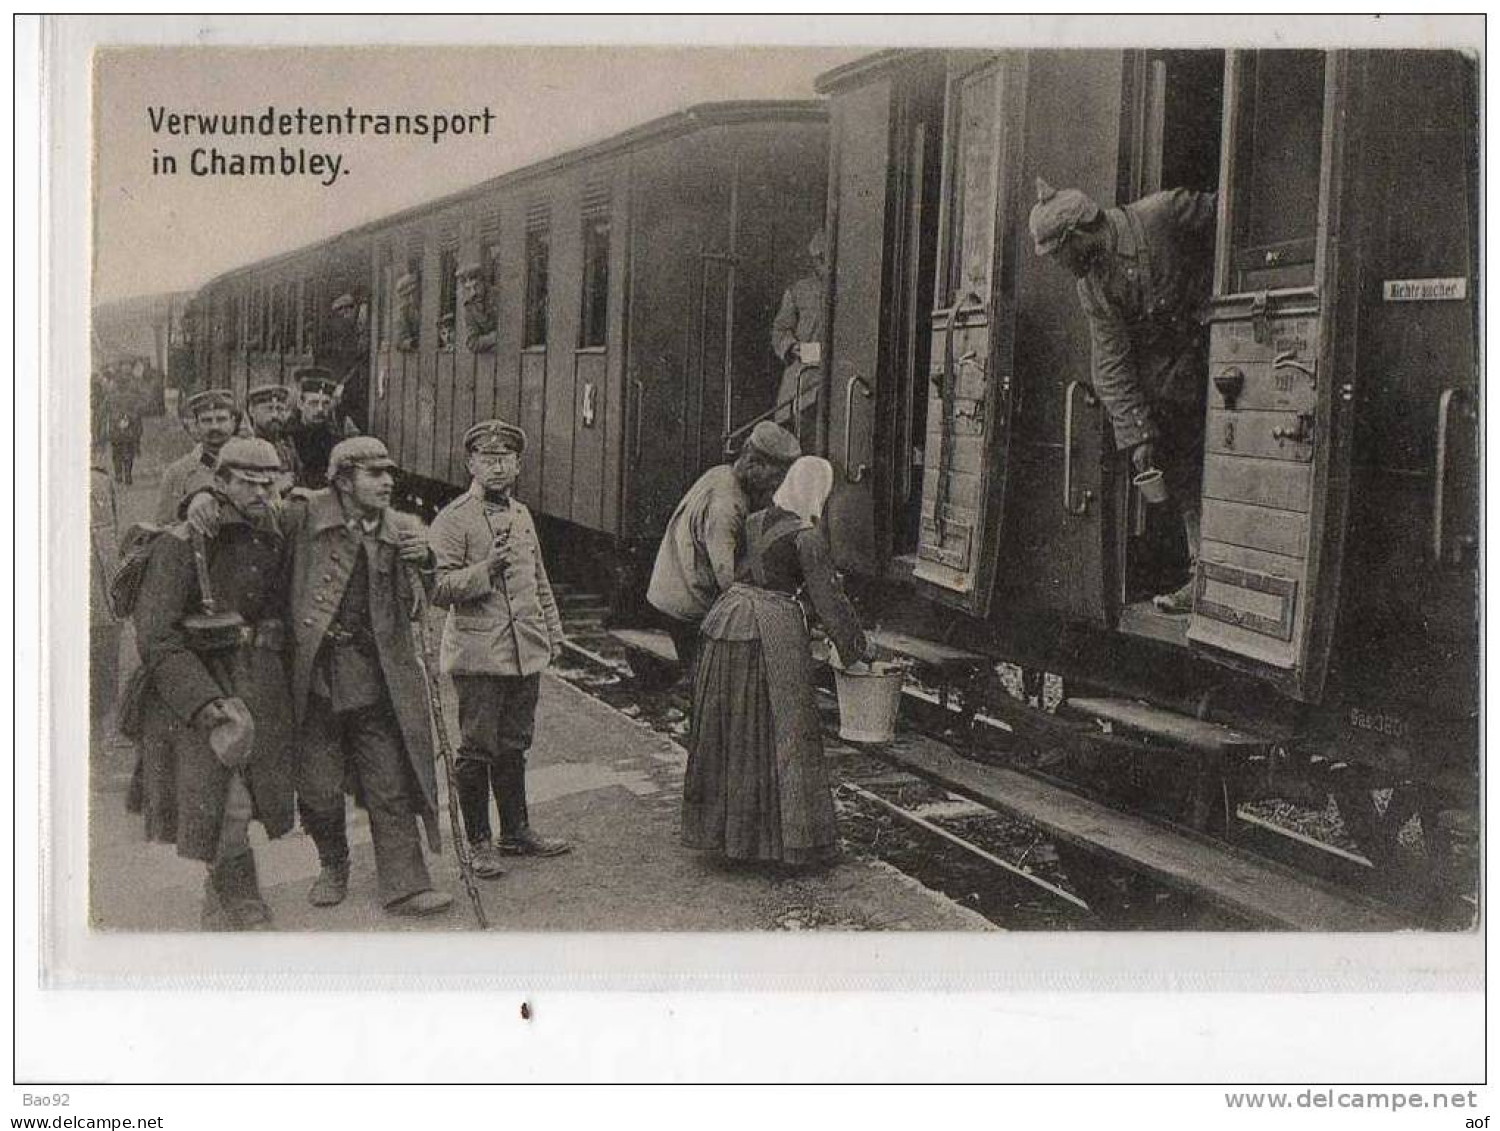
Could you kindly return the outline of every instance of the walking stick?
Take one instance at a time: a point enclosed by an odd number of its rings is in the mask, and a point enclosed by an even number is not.
[[[458,785],[455,757],[450,740],[439,687],[430,651],[430,639],[426,624],[427,603],[425,590],[417,569],[409,564],[406,568],[415,599],[413,630],[416,640],[418,662],[426,682],[428,711],[436,737],[437,751],[445,772],[449,816],[461,878],[481,930],[487,930],[489,926],[473,871],[472,855],[469,843],[463,829],[458,797]]]

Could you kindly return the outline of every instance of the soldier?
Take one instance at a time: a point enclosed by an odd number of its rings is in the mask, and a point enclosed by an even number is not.
[[[420,304],[420,280],[414,273],[402,274],[396,283],[398,310],[396,349],[402,352],[412,352],[419,348],[421,315]]]
[[[497,321],[492,302],[489,280],[482,266],[477,262],[471,262],[464,265],[457,273],[466,325],[466,348],[473,353],[493,351],[497,342]]]
[[[372,436],[342,440],[329,455],[330,488],[292,493],[281,515],[288,548],[284,578],[295,644],[292,689],[302,759],[298,775],[299,812],[317,847],[321,871],[307,898],[316,906],[332,906],[346,898],[349,870],[343,794],[346,763],[352,771],[356,795],[369,813],[382,904],[396,915],[427,915],[447,910],[452,896],[434,889],[423,856],[417,817],[422,816],[434,849],[437,845],[435,770],[425,685],[412,640],[410,621],[415,605],[410,566],[431,568],[431,555],[424,532],[390,509],[394,465],[384,445]]]
[[[271,508],[272,484],[280,466],[274,447],[259,439],[229,439],[218,451],[213,483],[221,501],[216,534],[205,540],[203,574],[199,572],[189,526],[175,523],[153,542],[132,611],[144,679],[140,702],[142,799],[148,839],[176,843],[178,854],[209,865],[202,922],[211,929],[253,929],[268,926],[271,914],[261,897],[247,831],[253,815],[272,838],[286,833],[293,825],[291,703],[285,656],[286,637],[279,583],[283,545]],[[211,594],[199,583],[206,574]]]
[[[810,239],[807,249],[813,272],[795,281],[785,292],[772,326],[772,348],[785,365],[776,398],[774,421],[792,429],[800,439],[809,436],[821,387],[821,341],[823,329],[823,306],[828,267],[825,236],[820,228]]]
[[[355,432],[352,422],[338,414],[335,399],[338,387],[328,369],[316,366],[295,368],[293,378],[299,391],[298,411],[289,424],[288,432],[296,451],[300,467],[296,486],[322,490],[328,483],[327,470],[331,451],[340,440]]]
[[[210,389],[194,394],[184,403],[183,412],[192,425],[184,424],[197,441],[191,451],[167,466],[163,473],[155,515],[156,522],[165,525],[177,521],[180,501],[200,488],[213,486],[219,450],[237,433],[241,419],[231,391],[224,389]]]
[[[287,426],[291,415],[291,389],[285,385],[269,384],[258,386],[247,391],[246,408],[252,430],[255,436],[271,443],[276,450],[281,461],[282,473],[278,476],[277,493],[280,498],[297,481],[301,468],[300,459],[295,445],[288,434]]]
[[[449,609],[442,639],[440,666],[454,680],[462,739],[457,766],[460,800],[476,874],[487,879],[504,875],[500,855],[554,856],[571,850],[566,842],[541,836],[529,825],[524,758],[532,740],[541,673],[559,653],[564,635],[532,518],[526,506],[512,496],[527,438],[521,429],[498,419],[474,424],[463,437],[472,479],[469,490],[442,510],[431,529],[436,572],[432,603]],[[492,791],[499,812],[500,840],[492,845],[489,806]]]
[[[109,586],[119,564],[119,530],[117,501],[114,483],[104,465],[102,442],[96,442],[92,451],[90,490],[91,593],[90,598],[90,703],[91,737],[97,738],[97,729],[110,710],[118,690],[120,623],[110,599]]]
[[[105,410],[108,415],[108,434],[116,482],[129,487],[133,482],[133,465],[138,454],[143,430],[143,390],[135,379],[128,375],[121,375],[111,382],[108,389]]]
[[[1183,520],[1189,558],[1197,560],[1207,366],[1206,308],[1211,296],[1216,224],[1216,196],[1184,189],[1155,193],[1122,208],[1102,209],[1078,189],[1057,190],[1038,178],[1038,199],[1028,219],[1037,255],[1051,257],[1076,277],[1078,296],[1089,322],[1093,351],[1093,387],[1108,412],[1119,452],[1127,452],[1137,474],[1159,466]],[[1180,616],[1192,612],[1192,576],[1180,589],[1153,598],[1158,609]]]

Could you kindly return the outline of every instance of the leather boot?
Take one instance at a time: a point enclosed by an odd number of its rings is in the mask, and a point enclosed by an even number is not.
[[[335,906],[343,902],[347,895],[349,876],[349,864],[346,860],[340,863],[324,864],[321,868],[320,873],[308,892],[308,902],[314,906],[323,907]]]
[[[261,897],[253,854],[244,853],[217,862],[211,867],[205,887],[204,927],[211,930],[236,931],[270,929],[271,913]]]

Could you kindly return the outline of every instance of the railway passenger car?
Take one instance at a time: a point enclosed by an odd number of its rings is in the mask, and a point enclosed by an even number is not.
[[[432,504],[468,483],[461,437],[472,422],[497,414],[521,425],[530,437],[518,495],[577,549],[597,549],[596,563],[649,563],[666,518],[695,476],[723,457],[724,437],[772,407],[781,368],[770,347],[771,325],[783,290],[808,268],[804,249],[826,213],[827,111],[822,102],[719,102],[694,107],[217,280],[197,297],[213,331],[211,380],[242,390],[248,380],[279,379],[298,364],[324,363],[329,302],[348,291],[367,303],[369,426],[388,443],[410,491]],[[471,263],[481,268],[493,328],[488,342],[476,338],[457,275]],[[644,590],[638,575],[626,588]]]
[[[1269,795],[1320,808],[1332,795],[1357,850],[1317,854],[1382,893],[1436,903],[1435,889],[1474,891],[1463,840],[1477,829],[1478,277],[1477,65],[1450,51],[1082,51],[895,51],[876,54],[821,77],[832,115],[830,190],[831,296],[821,445],[840,470],[838,513],[868,520],[835,522],[836,551],[883,627],[1018,665],[1033,707],[989,689],[990,712],[1050,735],[1070,755],[1046,769],[1081,788],[1152,809],[1216,835],[1258,843],[1252,803]],[[1191,617],[1159,614],[1145,598],[1181,581],[1189,566],[1179,526],[1141,504],[1091,388],[1089,331],[1069,274],[1034,255],[1026,229],[1035,178],[1082,189],[1106,208],[1172,186],[1218,193],[1218,226],[1206,396],[1202,537]],[[1062,676],[1066,696],[1049,720],[1041,709],[1042,672]],[[1269,836],[1278,851],[1304,852],[1296,837]]]

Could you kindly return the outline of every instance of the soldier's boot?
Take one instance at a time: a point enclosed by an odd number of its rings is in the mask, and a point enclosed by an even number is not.
[[[349,879],[349,865],[348,846],[344,812],[341,806],[326,812],[303,809],[301,814],[304,827],[314,841],[320,862],[320,873],[309,889],[307,897],[310,904],[319,907],[331,907],[342,903],[347,895]]]
[[[205,930],[222,931],[266,930],[271,926],[271,912],[261,897],[253,855],[246,853],[217,861],[210,867],[206,881],[202,922]]]

